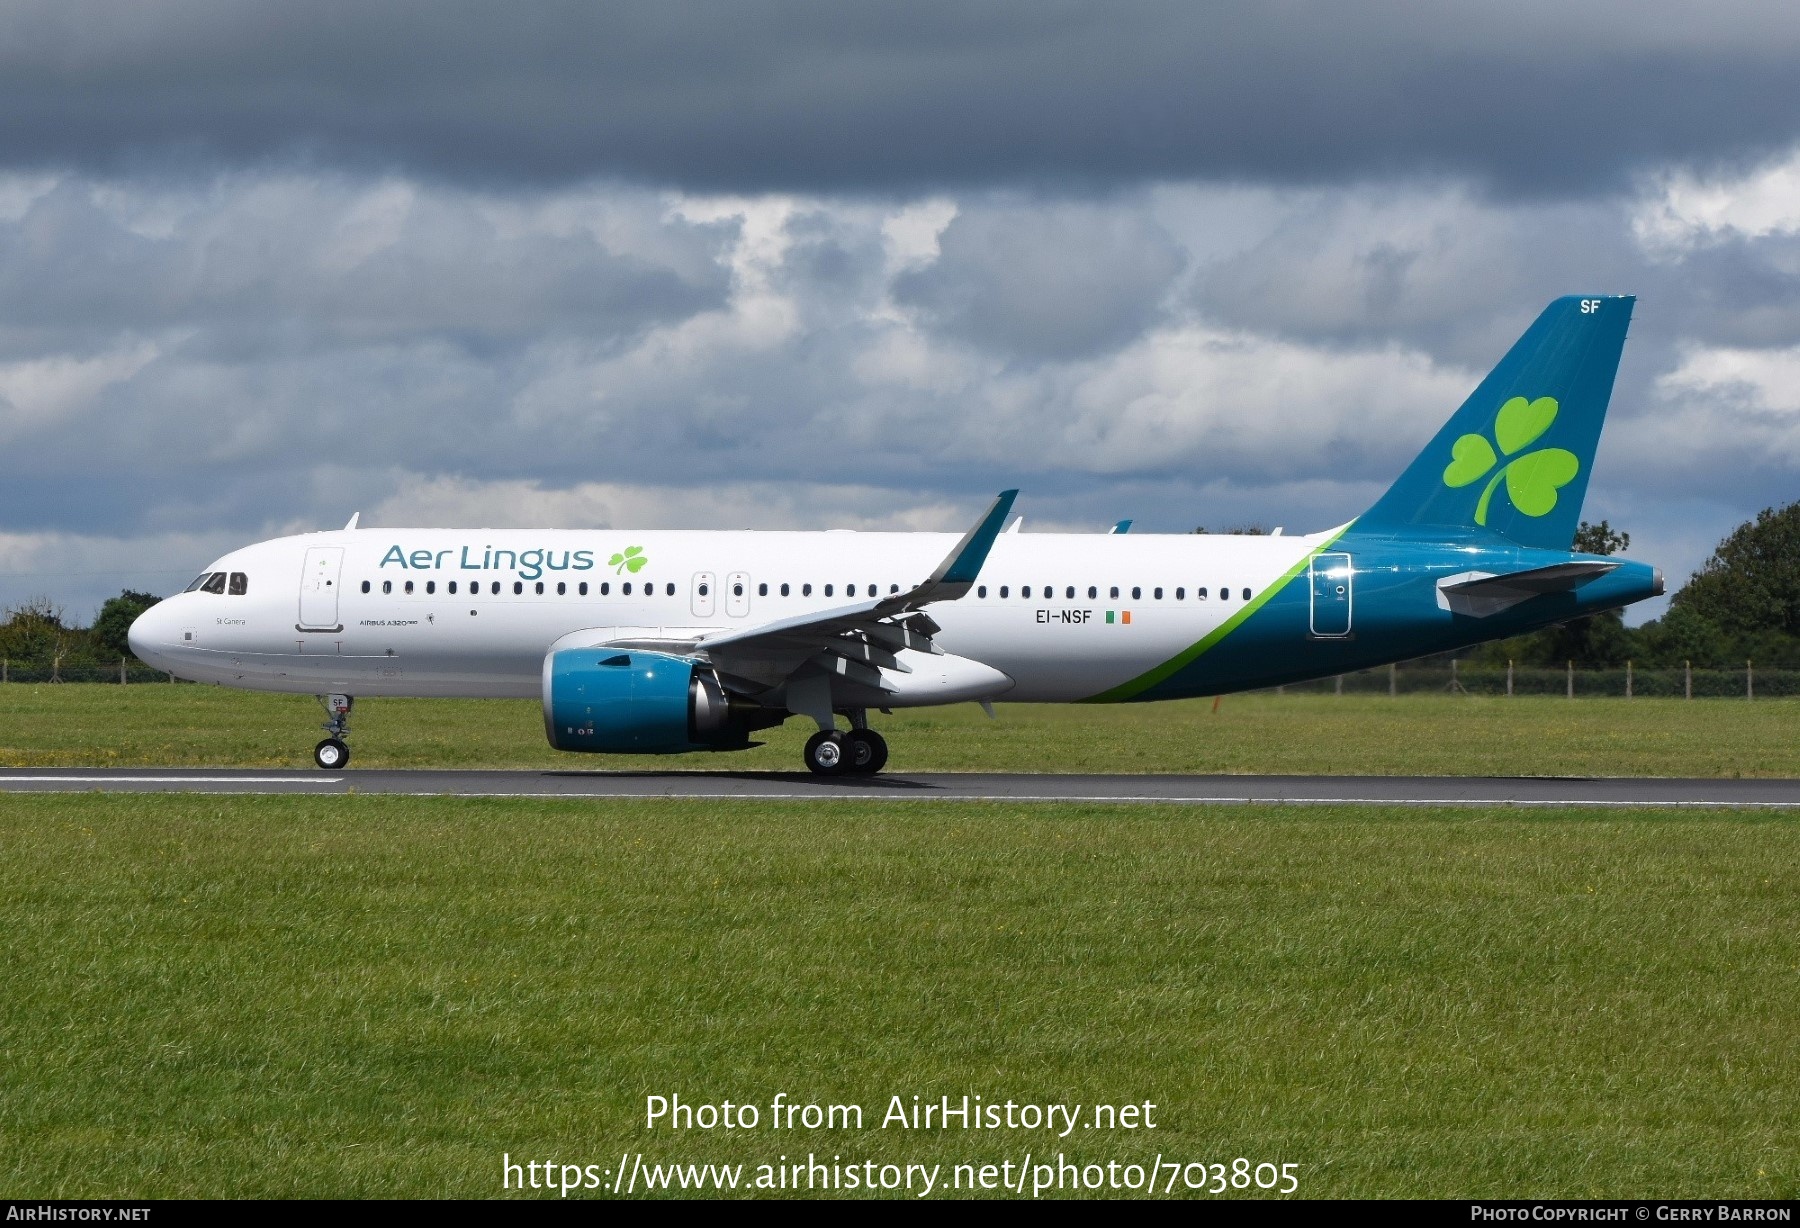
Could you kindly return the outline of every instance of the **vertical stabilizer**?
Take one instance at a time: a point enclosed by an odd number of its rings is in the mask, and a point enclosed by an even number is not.
[[[1634,302],[1633,296],[1570,296],[1552,302],[1385,495],[1355,525],[1357,532],[1405,534],[1448,528],[1484,528],[1526,547],[1568,550],[1574,536]]]

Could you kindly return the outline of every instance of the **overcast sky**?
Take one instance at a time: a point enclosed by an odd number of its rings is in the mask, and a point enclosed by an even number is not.
[[[1790,3],[1194,4],[596,4],[12,2],[0,25],[0,604],[46,593],[81,621],[123,586],[168,593],[224,549],[279,532],[338,526],[360,509],[364,525],[962,528],[1000,487],[1022,486],[1026,527],[1100,530],[1122,516],[1151,532],[1255,523],[1312,531],[1352,518],[1386,486],[1549,299],[1565,293],[1638,293],[1640,300],[1587,504],[1679,583],[1743,518],[1800,497],[1800,16]]]

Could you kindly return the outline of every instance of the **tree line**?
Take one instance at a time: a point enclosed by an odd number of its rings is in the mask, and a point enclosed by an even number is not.
[[[1478,646],[1463,658],[1479,665],[1503,666],[1509,660],[1526,667],[1616,668],[1628,662],[1647,668],[1733,669],[1753,660],[1761,668],[1800,669],[1800,505],[1800,501],[1779,509],[1768,508],[1727,534],[1704,564],[1672,598],[1664,617],[1626,628],[1619,610],[1583,617],[1527,635]],[[1608,556],[1628,548],[1630,537],[1604,522],[1580,525],[1572,549]]]
[[[63,608],[47,596],[35,596],[2,611],[5,620],[0,623],[0,658],[26,667],[47,667],[55,671],[115,665],[121,660],[133,660],[127,640],[128,629],[138,615],[161,600],[153,594],[127,590],[104,602],[90,627],[72,626]]]
[[[1458,655],[1475,665],[1542,667],[1614,668],[1630,662],[1649,668],[1734,668],[1751,659],[1764,668],[1800,669],[1800,501],[1779,509],[1768,508],[1727,535],[1699,571],[1673,596],[1666,615],[1637,627],[1626,627],[1619,610],[1588,616],[1522,636],[1481,645]],[[95,667],[132,659],[126,635],[134,618],[160,600],[154,595],[127,589],[104,603],[89,628],[70,624],[62,608],[47,597],[34,597],[0,612],[0,656],[17,664],[44,667]],[[1580,524],[1571,548],[1584,553],[1610,555],[1628,549],[1630,537],[1604,521]],[[1264,532],[1259,526],[1238,526],[1225,532],[1239,534]]]

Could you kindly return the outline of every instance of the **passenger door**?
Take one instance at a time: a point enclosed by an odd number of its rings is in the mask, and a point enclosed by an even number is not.
[[[305,552],[300,592],[298,628],[305,630],[341,630],[338,614],[338,597],[341,566],[344,549],[340,547],[311,547]]]
[[[1344,638],[1350,635],[1352,626],[1353,572],[1350,555],[1346,553],[1322,553],[1311,560],[1311,608],[1310,625],[1312,636],[1323,638]]]

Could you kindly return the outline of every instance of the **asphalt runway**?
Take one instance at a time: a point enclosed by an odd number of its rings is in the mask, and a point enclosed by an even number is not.
[[[1506,805],[1532,807],[1800,808],[1800,779],[1541,778],[1081,775],[900,773],[868,778],[822,778],[803,773],[744,772],[347,770],[338,772],[213,769],[0,769],[0,792],[196,792],[212,794],[346,795],[351,793],[429,796],[819,800],[902,800],[1220,804]]]

